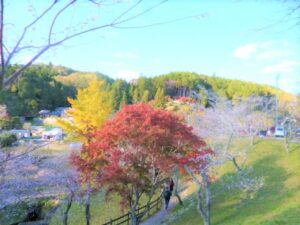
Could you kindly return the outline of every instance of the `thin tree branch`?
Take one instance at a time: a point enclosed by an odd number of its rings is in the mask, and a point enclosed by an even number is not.
[[[272,28],[273,27],[286,21],[287,18],[291,16],[298,10],[300,10],[300,4],[290,10],[288,13],[278,20],[273,23],[268,25],[264,27],[259,28],[255,31],[260,31]]]
[[[127,14],[131,11],[143,1],[144,0],[139,0],[137,3],[130,7],[125,11],[122,13],[116,18],[111,22],[113,23],[117,22],[117,20],[121,19],[123,16]]]
[[[0,49],[1,65],[1,75],[0,80],[1,78],[1,84],[2,82],[3,76],[5,72],[4,59],[4,53],[3,49],[4,51],[3,42],[3,32],[4,28],[3,30],[4,22],[3,20],[4,16],[4,2],[5,1],[1,0],[1,6],[0,11],[1,9],[0,16]]]
[[[72,0],[61,9],[58,11],[54,17],[49,30],[48,39],[48,43],[50,46],[51,42],[51,38],[54,26],[58,18],[62,13],[66,11],[67,8],[74,4],[77,0]]]
[[[4,43],[2,43],[4,49],[6,50],[7,54],[10,54],[10,52],[8,48],[6,47]]]
[[[33,148],[29,150],[28,149],[24,152],[22,153],[9,158],[7,158],[7,159],[0,162],[0,166],[2,163],[5,163],[12,160],[16,159],[25,155],[34,151],[43,147],[47,145],[49,143],[41,145],[40,145]]]
[[[21,36],[17,42],[15,46],[9,55],[5,63],[5,67],[9,65],[11,59],[15,53],[18,48],[19,48],[20,44],[24,38],[26,34],[28,29],[35,24],[49,12],[54,6],[58,1],[59,0],[54,0],[52,4],[47,8],[35,19],[28,25],[26,26],[25,27]]]
[[[133,16],[118,22],[117,23],[119,24],[127,22],[135,19],[147,13],[160,6],[168,1],[169,0],[164,0],[162,1],[157,4],[156,4],[149,8]],[[134,6],[134,7],[139,4],[140,4],[141,0]]]
[[[169,24],[185,20],[193,18],[197,18],[197,19],[206,17],[201,14],[199,15],[189,16],[175,19],[162,22],[154,23],[146,25],[136,26],[129,26],[125,27],[123,26],[119,26],[113,25],[114,28],[123,29],[137,29],[153,27],[158,26]]]
[[[48,37],[48,44],[42,48],[34,57],[21,68],[10,76],[10,77],[3,82],[4,87],[9,85],[16,80],[16,78],[38,58],[49,49],[56,46],[60,45],[66,41],[81,35],[88,33],[108,27],[111,27],[123,29],[127,29],[142,28],[172,23],[183,20],[190,19],[188,18],[204,17],[203,14],[195,16],[189,16],[168,21],[141,26],[124,27],[118,26],[124,23],[135,19],[143,15],[148,13],[154,9],[168,1],[169,0],[164,0],[143,11],[142,12],[123,20],[117,21],[127,14],[143,1],[140,0],[135,4],[131,7],[119,15],[109,23],[102,25],[97,26],[68,35],[61,39],[52,43],[51,42],[51,38],[53,31],[55,25],[58,18],[66,9],[78,0],[72,0],[70,2],[57,12],[50,26]],[[38,21],[46,14],[47,14],[58,1],[59,0],[55,0],[44,12],[31,23],[25,27],[23,32],[21,36],[13,50],[9,55],[6,61],[5,66],[7,66],[12,58],[16,52],[22,50],[31,48],[29,46],[25,46],[19,49],[19,46],[25,35],[29,27],[33,25]],[[38,48],[37,46],[33,48]]]
[[[17,53],[18,53],[24,50],[29,49],[40,49],[45,47],[46,46],[41,46],[27,45],[28,46],[24,46],[17,49],[18,50],[14,52]]]
[[[3,86],[4,87],[5,87],[13,83],[21,73],[31,65],[32,65],[33,62],[37,59],[51,47],[53,46],[51,45],[47,45],[49,46],[46,46],[38,53],[28,62],[18,70],[11,75],[10,77],[5,80],[4,79]]]

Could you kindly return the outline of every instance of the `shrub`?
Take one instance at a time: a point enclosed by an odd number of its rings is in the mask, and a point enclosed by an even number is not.
[[[17,136],[15,134],[11,134],[7,132],[3,132],[5,133],[0,134],[0,143],[1,147],[7,147],[12,146],[13,143],[17,141]]]
[[[21,125],[20,118],[18,117],[12,117],[8,118],[1,118],[0,121],[0,127],[4,130],[17,129],[21,127]]]

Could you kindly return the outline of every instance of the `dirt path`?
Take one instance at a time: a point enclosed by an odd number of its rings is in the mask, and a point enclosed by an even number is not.
[[[156,225],[163,224],[165,219],[172,211],[178,202],[177,198],[174,196],[173,195],[169,204],[169,208],[166,210],[164,207],[154,215],[150,218],[141,224],[142,225]],[[181,198],[183,199],[191,194],[195,191],[195,186],[191,183],[193,182],[188,182],[185,187],[183,187],[181,192],[180,193]]]

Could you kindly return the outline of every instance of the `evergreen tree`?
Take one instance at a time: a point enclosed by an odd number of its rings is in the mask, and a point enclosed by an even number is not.
[[[147,90],[145,90],[142,97],[141,101],[144,103],[147,103],[149,100],[149,91]]]
[[[134,104],[139,102],[139,95],[138,90],[136,87],[133,92],[133,102]]]
[[[205,106],[208,106],[208,95],[206,90],[205,89],[201,89],[199,92],[200,96],[200,102],[203,106],[207,107]]]
[[[162,108],[164,107],[166,102],[165,99],[165,93],[163,88],[158,88],[156,93],[155,96],[155,101],[154,106],[158,108]]]
[[[122,99],[120,103],[119,107],[120,111],[122,109],[124,105],[128,104],[128,100],[126,91],[123,91],[122,95]]]

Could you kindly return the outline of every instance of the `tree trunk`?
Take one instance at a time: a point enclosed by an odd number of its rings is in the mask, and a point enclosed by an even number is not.
[[[177,198],[180,205],[183,206],[183,202],[179,194],[175,188],[175,192],[174,193]]]
[[[136,213],[136,207],[132,207],[131,210],[131,225],[138,225],[139,223],[138,224],[138,219]]]
[[[69,198],[68,199],[66,210],[64,211],[62,221],[63,219],[63,225],[68,225],[68,214],[70,209],[72,205],[74,194],[75,193],[71,193]]]
[[[183,206],[183,202],[178,192],[179,180],[179,169],[178,167],[176,168],[175,181],[174,194],[177,198],[180,205]]]
[[[203,179],[205,184],[206,198],[206,212],[205,225],[210,225],[211,223],[211,193],[210,181],[209,178],[206,173],[203,173],[202,176]]]
[[[4,77],[5,73],[5,69],[4,54],[3,38],[4,22],[4,0],[1,0],[0,3],[0,59],[1,65],[0,82],[0,90],[2,90]]]
[[[87,196],[86,195],[85,209],[86,225],[90,225],[90,206],[91,190],[90,185],[88,185]]]
[[[289,138],[287,134],[285,138],[284,137],[285,141],[284,140],[285,143],[284,144],[286,152],[289,153]]]
[[[211,196],[210,183],[209,178],[205,172],[203,172],[202,171],[201,176],[205,184],[205,188],[200,181],[194,174],[190,168],[186,165],[184,166],[189,175],[191,176],[196,183],[198,187],[198,210],[203,220],[204,224],[205,225],[211,225],[211,217],[210,219],[211,212],[210,214],[211,206]]]
[[[240,176],[241,175],[243,174],[243,170],[241,168],[238,164],[235,157],[232,157],[232,161]]]
[[[134,204],[131,205],[131,225],[138,225],[140,222],[139,212],[137,212],[137,208],[138,208],[141,195],[138,190],[138,188],[134,187],[134,191],[135,199]]]
[[[208,216],[206,207],[205,202],[203,197],[204,193],[203,194],[204,189],[200,188],[198,190],[198,210],[203,220],[204,224],[205,225],[210,225],[210,218]]]

